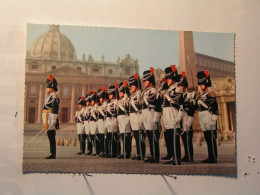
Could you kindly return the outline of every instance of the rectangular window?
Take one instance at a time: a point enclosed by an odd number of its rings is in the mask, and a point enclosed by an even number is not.
[[[77,70],[80,71],[81,71],[81,67],[77,67]]]
[[[31,66],[32,70],[38,70],[38,65],[33,65]]]
[[[36,86],[31,86],[31,94],[34,95],[36,94]]]
[[[126,74],[130,75],[128,74],[130,74],[130,68],[126,68],[126,72],[125,70]]]
[[[69,91],[68,87],[63,87],[63,96],[68,96],[69,95]]]
[[[95,68],[93,70],[94,73],[98,73],[99,71],[99,69]]]
[[[56,66],[52,66],[52,70],[55,70],[56,68]]]
[[[114,73],[113,72],[112,69],[109,69],[108,72],[110,74]]]

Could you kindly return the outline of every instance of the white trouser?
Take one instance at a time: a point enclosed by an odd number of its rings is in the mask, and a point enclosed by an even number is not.
[[[116,118],[118,118],[119,129],[120,133],[129,133],[131,132],[130,123],[130,117],[127,115],[120,115]]]
[[[142,117],[141,113],[130,113],[130,124],[133,131],[138,130],[140,130],[142,123]]]
[[[98,125],[97,127],[97,121],[90,121],[90,130],[91,134],[95,134],[98,133],[98,127],[97,129]]]
[[[90,134],[90,122],[88,121],[84,121],[85,130],[86,134]]]
[[[212,130],[211,127],[212,115],[209,111],[205,110],[207,111],[203,111],[199,112],[199,117],[201,129],[204,131],[208,130]]]
[[[153,121],[154,117],[154,113],[155,113],[154,109],[149,110],[148,108],[143,110],[142,111],[142,117],[145,130],[156,130],[156,126],[155,126]]]
[[[177,118],[179,111],[173,107],[163,107],[163,112],[162,116],[164,125],[166,129],[169,129],[180,128],[180,122],[179,122],[175,124],[175,119]]]
[[[102,134],[105,134],[106,132],[105,133],[106,129],[106,123],[105,119],[98,119],[98,132]]]
[[[80,123],[77,123],[77,134],[85,134],[85,128],[84,124]]]
[[[107,117],[106,120],[106,124],[107,130],[109,133],[113,132],[117,132],[118,128],[118,121],[116,117]]]

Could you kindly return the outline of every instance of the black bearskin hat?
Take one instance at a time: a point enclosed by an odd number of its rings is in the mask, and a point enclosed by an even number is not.
[[[177,81],[177,85],[180,86],[184,86],[184,88],[188,88],[188,84],[187,79],[185,75],[185,72],[182,72],[182,74],[179,74],[176,80]]]
[[[155,86],[156,85],[155,81],[154,72],[154,68],[152,67],[150,67],[150,70],[147,70],[143,72],[143,81],[148,81],[154,85]]]
[[[135,74],[129,78],[129,83],[130,87],[133,85],[137,87],[139,89],[141,89],[141,83],[140,79],[137,74]]]
[[[99,102],[99,100],[98,96],[94,90],[93,89],[91,97],[91,101],[93,101],[97,103]]]
[[[118,84],[116,84],[111,86],[110,86],[108,90],[108,95],[111,95],[111,93],[114,97],[118,98]]]
[[[101,89],[98,90],[98,96],[99,98],[108,99],[108,95],[106,91],[105,92],[105,87],[103,86],[102,85]]]
[[[119,85],[119,90],[118,88],[119,92],[121,92],[126,93],[129,97],[130,93],[130,92],[128,84],[125,80],[123,83],[122,81]]]
[[[49,75],[46,81],[46,88],[52,88],[54,91],[58,91],[58,85],[57,80],[52,76],[54,75]]]
[[[165,79],[169,79],[168,78],[173,80],[176,81],[176,77],[178,76],[178,72],[175,66],[176,65],[172,65],[169,67],[165,68]]]
[[[90,92],[85,96],[85,102],[89,102],[90,104],[91,100],[92,91],[88,91]]]
[[[211,87],[211,81],[210,76],[208,71],[201,71],[197,73],[198,83],[198,85],[203,85],[203,84],[207,87]]]
[[[79,96],[77,103],[79,105],[85,106],[85,100],[84,96],[80,97]]]

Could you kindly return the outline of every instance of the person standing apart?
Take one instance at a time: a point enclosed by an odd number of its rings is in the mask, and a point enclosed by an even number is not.
[[[45,102],[43,106],[43,115],[42,115],[44,127],[44,131],[47,132],[48,137],[50,146],[50,155],[45,158],[47,159],[55,159],[56,157],[56,138],[55,140],[56,132],[56,128],[57,130],[59,125],[58,116],[60,99],[58,97],[58,85],[57,80],[52,76],[54,75],[49,75],[46,82],[46,90],[47,96],[45,100]]]

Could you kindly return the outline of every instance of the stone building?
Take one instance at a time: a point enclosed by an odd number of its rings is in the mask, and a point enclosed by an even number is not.
[[[138,60],[132,59],[128,53],[124,59],[118,58],[116,62],[106,62],[103,55],[100,62],[95,60],[89,54],[87,60],[83,54],[82,59],[77,59],[76,51],[72,43],[59,29],[59,25],[51,25],[49,30],[36,39],[27,53],[26,59],[25,86],[25,99],[24,120],[25,124],[30,123],[42,123],[42,107],[46,95],[45,92],[45,82],[49,74],[53,74],[58,82],[59,96],[61,100],[59,113],[59,117],[61,124],[65,124],[74,123],[74,117],[77,98],[81,96],[85,96],[89,90],[98,90],[101,86],[105,86],[107,88],[111,85],[127,80],[133,74],[139,72]]]

